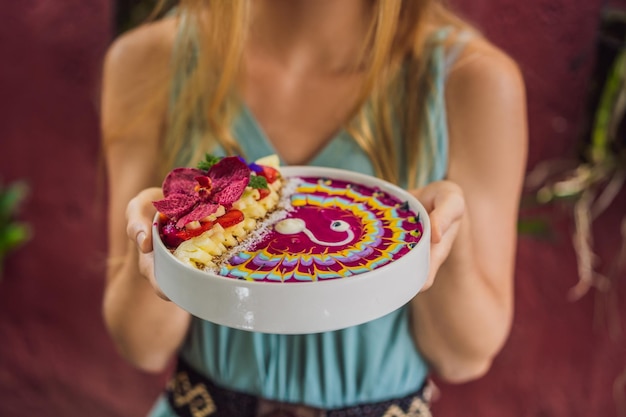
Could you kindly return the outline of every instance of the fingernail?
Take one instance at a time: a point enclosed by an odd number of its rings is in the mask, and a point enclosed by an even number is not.
[[[136,238],[137,244],[137,245],[141,247],[146,238],[146,233],[142,231],[138,233]]]

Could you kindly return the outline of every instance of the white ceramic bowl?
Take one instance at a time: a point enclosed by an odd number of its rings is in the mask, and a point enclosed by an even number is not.
[[[260,282],[229,278],[211,274],[186,265],[171,254],[160,239],[156,224],[153,229],[155,272],[156,279],[163,292],[175,303],[193,315],[218,324],[245,330],[268,333],[287,334],[301,334],[335,330],[363,323],[383,316],[406,304],[424,285],[428,274],[431,230],[427,213],[418,200],[409,193],[389,183],[373,177],[348,171],[328,168],[295,166],[280,168],[285,177],[322,177],[346,181],[371,187],[375,187],[408,203],[411,210],[418,214],[423,225],[423,234],[416,246],[403,256],[388,264],[368,272],[347,277],[322,281],[290,283]]]

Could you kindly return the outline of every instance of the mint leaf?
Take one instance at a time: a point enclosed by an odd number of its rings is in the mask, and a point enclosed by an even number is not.
[[[264,176],[258,175],[252,175],[251,174],[250,179],[248,186],[249,186],[255,189],[269,189],[268,185],[267,180]]]
[[[197,166],[198,169],[208,171],[214,165],[219,162],[222,158],[218,157],[215,156],[207,153],[206,155],[205,153],[205,160],[199,162]]]

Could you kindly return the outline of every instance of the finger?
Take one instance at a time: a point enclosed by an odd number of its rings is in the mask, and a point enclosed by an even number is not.
[[[136,197],[131,200],[127,206],[126,214],[127,222],[127,234],[130,239],[135,242],[141,252],[146,253],[152,251],[152,223],[156,210],[152,204],[152,202],[161,198],[162,194],[161,190],[157,188],[150,188],[139,193]]]
[[[441,241],[443,237],[448,231],[452,225],[461,219],[465,210],[465,203],[462,194],[457,192],[445,192],[437,195],[434,202],[434,209],[429,215],[431,222],[431,240],[433,243],[437,243]]]
[[[444,260],[447,253],[443,243],[432,243],[430,249],[430,255],[429,270],[427,279],[422,289],[424,291],[431,287],[434,282],[437,273],[440,267]]]
[[[418,291],[423,292],[429,289],[433,285],[435,277],[435,275],[433,272],[429,272],[427,279],[424,284],[420,289],[420,290]]]
[[[427,279],[421,291],[424,291],[431,287],[439,270],[448,257],[455,238],[454,234],[458,231],[459,227],[458,221],[449,228],[444,238],[439,242],[431,244],[430,249],[429,271]]]

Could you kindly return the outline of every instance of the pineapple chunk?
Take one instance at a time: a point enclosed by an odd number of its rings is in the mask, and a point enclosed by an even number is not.
[[[265,216],[267,212],[267,209],[255,199],[253,193],[246,195],[244,194],[241,199],[233,203],[233,208],[237,209],[243,212],[245,217],[248,218],[259,219]]]
[[[228,232],[232,233],[235,237],[242,238],[248,233],[244,227],[244,223],[246,222],[241,222],[228,228],[227,229]]]
[[[277,193],[281,187],[282,185],[282,181],[279,179],[278,179],[272,183],[268,184],[270,190]]]
[[[185,241],[175,250],[174,254],[177,258],[186,263],[190,264],[194,266],[198,264],[205,265],[212,263],[213,256],[208,252],[192,244],[188,243],[190,241]]]
[[[259,159],[254,162],[259,165],[264,165],[275,169],[279,169],[280,167],[280,161],[278,155],[274,154]]]
[[[275,207],[279,200],[279,196],[276,192],[272,192],[267,196],[263,199],[259,201],[259,204],[267,211],[274,207]]]
[[[195,230],[201,227],[201,223],[198,221],[193,221],[185,225],[185,228],[188,230]]]
[[[212,214],[206,217],[205,219],[209,221],[213,222],[219,217],[220,217],[225,214],[226,210],[224,206],[222,205],[220,205],[215,213]]]
[[[246,218],[242,223],[242,227],[248,232],[250,232],[254,230],[256,226],[256,220],[250,218]]]

